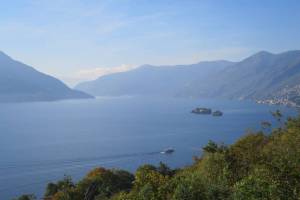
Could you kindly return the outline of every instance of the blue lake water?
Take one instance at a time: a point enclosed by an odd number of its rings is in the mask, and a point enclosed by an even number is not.
[[[249,129],[260,130],[260,122],[266,120],[273,121],[269,111],[280,108],[286,116],[297,114],[294,110],[283,107],[263,105],[259,105],[252,102],[242,101],[207,100],[172,98],[128,97],[120,97],[116,98],[99,98],[95,100],[84,100],[34,103],[0,104],[0,200],[6,200],[24,193],[34,193],[41,197],[48,182],[58,180],[65,175],[70,175],[76,180],[83,177],[89,170],[97,166],[102,166],[112,168],[120,168],[134,171],[139,165],[147,163],[156,164],[162,161],[173,167],[180,167],[193,163],[192,156],[201,154],[201,147],[211,140],[228,144],[235,141]],[[223,117],[216,117],[191,114],[190,111],[197,106],[221,110],[225,113]],[[163,155],[158,152],[169,147],[175,148],[175,153],[171,155]]]

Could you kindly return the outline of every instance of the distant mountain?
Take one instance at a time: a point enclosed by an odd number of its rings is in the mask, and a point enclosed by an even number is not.
[[[198,87],[190,88],[190,94],[194,96],[221,97],[227,98],[252,99],[285,98],[291,98],[292,92],[288,93],[288,89],[294,88],[293,92],[294,94],[300,84],[300,51],[290,51],[278,54],[272,54],[268,52],[262,51],[239,62],[227,68],[214,76],[210,77],[206,80],[207,84],[207,87],[200,91]]]
[[[34,101],[50,101],[66,99],[91,98],[93,97],[83,92],[78,91],[70,89],[63,83],[57,79],[37,71],[33,68],[20,62],[14,60],[2,52],[0,52],[0,102],[11,102]]]
[[[227,67],[234,64],[234,63],[227,61],[216,61],[212,62],[203,62],[196,64],[188,65],[166,66],[157,66],[145,65],[130,71],[103,76],[96,80],[82,83],[76,86],[75,88],[86,92],[96,96],[110,95],[114,96],[123,95],[154,95],[175,96],[182,95],[181,92],[184,88],[193,87],[193,83],[198,80],[203,80],[223,70]]]
[[[218,98],[241,99],[276,99],[282,101],[287,101],[300,102],[300,51],[290,51],[278,54],[274,54],[264,51],[262,51],[236,63],[225,61],[202,62],[194,65],[170,66],[163,66],[159,67],[151,66],[144,66],[134,70],[126,72],[104,76],[92,81],[79,84],[77,88],[95,95],[132,95],[136,94],[141,95],[161,95],[184,96]]]

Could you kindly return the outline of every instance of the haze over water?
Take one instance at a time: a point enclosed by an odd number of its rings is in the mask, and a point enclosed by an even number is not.
[[[260,105],[246,101],[231,101],[149,97],[121,97],[111,98],[107,97],[94,100],[82,100],[36,103],[0,104],[0,127],[1,131],[0,138],[0,199],[8,199],[26,193],[34,193],[41,197],[48,182],[60,179],[65,175],[70,175],[76,180],[83,177],[88,171],[97,166],[102,166],[112,168],[120,168],[134,171],[139,165],[147,163],[156,164],[162,161],[173,167],[181,167],[192,163],[192,156],[201,154],[201,148],[210,140],[229,144],[235,141],[249,129],[260,130],[260,122],[264,120],[274,121],[270,114],[270,110],[277,110],[277,106]],[[191,114],[190,111],[196,107],[206,107],[225,112],[223,117],[216,117]],[[158,153],[168,147],[175,148],[175,153],[171,155],[165,155]],[[285,107],[280,107],[286,115],[295,115],[295,111]]]

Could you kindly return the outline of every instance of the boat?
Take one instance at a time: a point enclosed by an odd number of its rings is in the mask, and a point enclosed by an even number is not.
[[[170,154],[174,152],[175,150],[172,148],[168,148],[160,152],[162,154]]]
[[[224,114],[220,111],[218,110],[216,111],[215,111],[211,114],[214,116],[222,116]]]
[[[192,113],[197,114],[211,114],[212,112],[213,111],[209,108],[194,108],[196,109],[192,110]]]

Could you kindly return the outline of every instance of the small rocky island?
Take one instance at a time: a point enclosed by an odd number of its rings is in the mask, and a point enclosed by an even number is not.
[[[193,108],[192,113],[197,114],[211,115],[216,117],[223,116],[223,112],[222,112],[218,110],[217,110],[213,112],[212,113],[212,109],[208,108],[199,108],[199,107],[194,109]]]
[[[222,116],[224,114],[220,111],[218,110],[216,111],[215,111],[211,114],[214,116],[219,117],[217,116]]]

